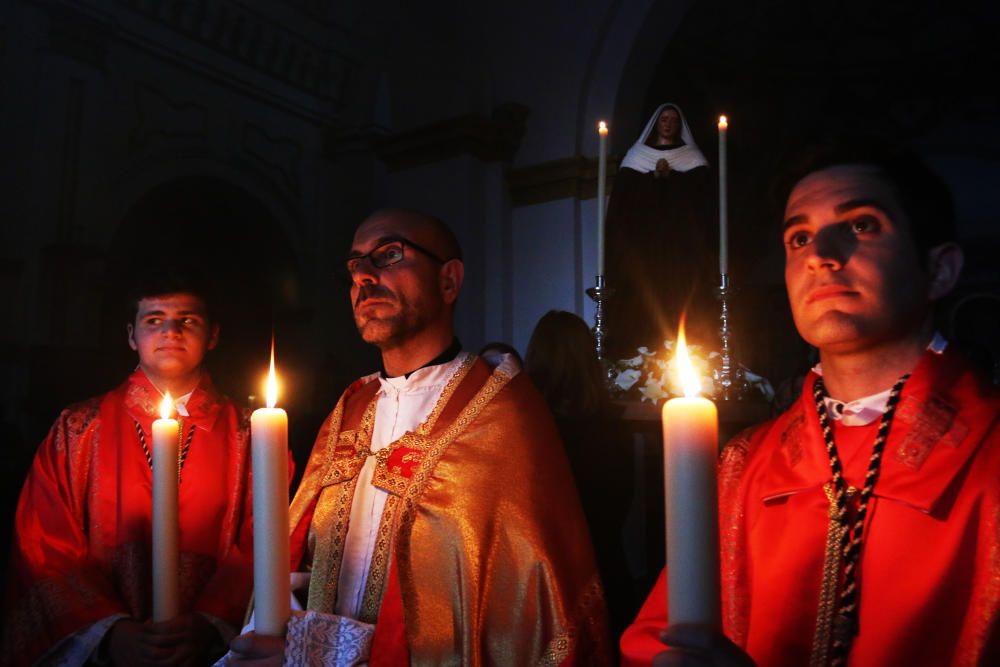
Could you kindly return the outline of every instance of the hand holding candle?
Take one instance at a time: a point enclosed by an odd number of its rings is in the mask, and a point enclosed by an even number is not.
[[[706,624],[721,629],[719,573],[718,514],[716,471],[718,443],[716,406],[709,400],[699,396],[700,382],[688,357],[682,320],[677,342],[676,359],[681,368],[685,397],[670,399],[663,408],[668,590],[668,617],[670,625],[682,623]]]
[[[598,180],[597,187],[597,204],[598,208],[597,221],[597,234],[598,256],[597,275],[603,275],[605,266],[605,212],[606,190],[607,150],[608,128],[606,122],[602,121],[598,125],[599,140]]]
[[[179,529],[178,524],[179,432],[178,422],[171,418],[173,402],[168,392],[161,403],[161,419],[153,421],[152,470],[153,485],[152,492],[152,524],[153,622],[172,620],[179,612]]]
[[[289,552],[287,415],[284,410],[275,407],[277,396],[277,383],[274,364],[274,345],[272,340],[270,366],[266,389],[267,407],[254,411],[251,417],[254,536],[255,629],[258,634],[284,637],[286,624],[290,614]]]
[[[727,275],[728,271],[728,240],[727,163],[727,153],[726,142],[728,127],[728,118],[723,114],[718,120],[719,142],[719,227],[720,237],[719,250],[720,274]]]

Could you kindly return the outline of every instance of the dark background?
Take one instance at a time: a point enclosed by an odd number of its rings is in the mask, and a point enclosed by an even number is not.
[[[7,0],[0,10],[0,217],[0,254],[2,486],[0,532],[8,532],[21,482],[36,447],[63,406],[115,387],[135,367],[118,302],[134,271],[155,258],[175,256],[201,263],[213,273],[222,293],[220,347],[207,362],[218,384],[241,405],[260,390],[271,332],[275,332],[295,453],[301,471],[316,427],[349,381],[376,368],[377,356],[356,338],[344,290],[331,273],[362,217],[382,205],[410,205],[442,216],[455,226],[468,258],[468,277],[457,328],[468,350],[498,338],[523,347],[535,319],[548,308],[567,308],[589,318],[593,309],[581,296],[593,273],[586,231],[593,216],[595,117],[611,118],[613,154],[623,155],[658,103],[680,103],[704,153],[715,164],[715,120],[721,112],[730,115],[731,222],[737,352],[741,360],[779,385],[809,366],[809,350],[794,332],[784,295],[777,204],[769,193],[783,153],[803,135],[824,131],[875,135],[906,143],[924,155],[953,188],[967,255],[965,278],[941,319],[947,334],[971,345],[986,366],[996,363],[1000,329],[1000,108],[995,81],[1000,59],[1000,11],[995,3],[927,2],[512,2],[496,8],[482,3],[318,2]]]

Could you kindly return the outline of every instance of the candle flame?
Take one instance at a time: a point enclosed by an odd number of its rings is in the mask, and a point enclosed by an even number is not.
[[[726,130],[728,127],[728,121],[727,116],[721,115],[718,122],[718,126],[720,130]]]
[[[275,407],[277,400],[277,382],[274,361],[274,341],[272,336],[269,373],[266,385],[266,404],[269,409]]]
[[[692,363],[687,349],[684,325],[685,315],[682,315],[677,340],[675,359],[679,366],[679,371],[682,388],[685,396],[689,398],[695,397],[700,393],[701,383],[700,379]]]
[[[599,121],[598,128],[599,134],[603,136],[608,134],[608,127],[605,121]]]
[[[168,391],[164,396],[160,408],[160,415],[162,419],[169,419],[173,411],[173,400]]]

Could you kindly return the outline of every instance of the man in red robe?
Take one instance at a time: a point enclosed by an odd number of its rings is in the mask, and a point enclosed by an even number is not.
[[[710,627],[668,626],[665,579],[662,575],[635,621],[621,639],[623,664],[694,665],[878,665],[1000,665],[1000,395],[932,328],[932,305],[953,288],[962,264],[946,187],[913,157],[887,151],[833,152],[818,154],[798,173],[785,208],[786,283],[796,326],[804,339],[819,349],[821,363],[807,376],[801,399],[780,417],[737,436],[722,453],[719,482],[723,633]]]
[[[129,346],[138,353],[139,366],[118,389],[65,409],[40,447],[22,491],[17,510],[2,653],[7,664],[29,664],[36,660],[71,665],[99,659],[117,665],[154,664],[205,664],[217,650],[220,654],[240,624],[252,583],[252,561],[248,426],[246,414],[216,390],[201,364],[206,352],[216,346],[220,328],[212,321],[199,277],[174,269],[151,272],[135,290],[135,319],[127,326]],[[151,426],[166,391],[175,399],[180,430],[179,463],[180,616],[170,621],[151,623]]]
[[[587,528],[555,425],[540,395],[509,357],[494,367],[462,349],[454,335],[453,312],[464,274],[460,248],[451,231],[441,221],[412,211],[390,210],[374,214],[358,228],[345,268],[351,277],[355,321],[364,340],[380,347],[384,370],[361,379],[349,387],[322,428],[291,508],[292,560],[310,575],[304,613],[292,617],[285,638],[264,637],[249,633],[234,640],[231,664],[274,665],[311,660],[310,664],[429,665],[452,664],[607,664],[609,657],[603,596]]]

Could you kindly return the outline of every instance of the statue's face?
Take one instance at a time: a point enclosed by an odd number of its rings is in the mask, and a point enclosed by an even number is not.
[[[657,121],[657,133],[662,143],[675,143],[679,137],[681,129],[681,121],[679,113],[673,109],[665,109],[660,115]]]

